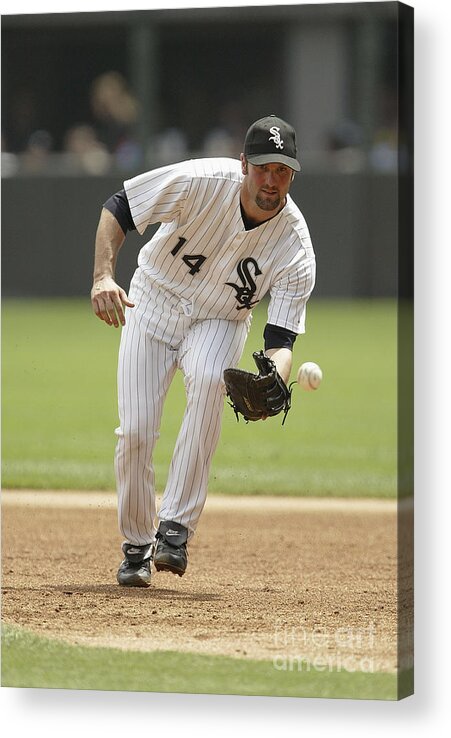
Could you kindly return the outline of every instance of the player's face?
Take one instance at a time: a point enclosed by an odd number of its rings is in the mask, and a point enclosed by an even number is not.
[[[266,212],[276,211],[284,204],[286,196],[290,188],[293,172],[291,168],[281,163],[271,163],[260,165],[254,165],[246,161],[243,165],[247,178],[246,186],[249,197],[260,209]]]

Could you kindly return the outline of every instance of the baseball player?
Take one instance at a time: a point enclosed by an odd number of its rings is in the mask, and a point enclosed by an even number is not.
[[[271,358],[283,383],[290,378],[293,342],[305,329],[306,304],[315,282],[315,257],[305,219],[288,192],[299,166],[295,131],[288,123],[272,114],[253,123],[247,132],[240,160],[225,158],[193,159],[155,169],[124,182],[124,187],[104,204],[97,229],[92,303],[95,314],[108,325],[122,326],[118,366],[118,394],[119,422],[115,458],[119,528],[125,540],[122,546],[124,557],[117,574],[119,584],[127,586],[149,586],[152,560],[157,571],[167,570],[182,576],[187,566],[187,544],[195,532],[205,502],[210,464],[219,439],[225,392],[223,371],[238,364],[249,332],[253,307],[269,292],[268,318],[264,333],[265,354]],[[157,520],[152,455],[159,431],[164,401],[177,368],[183,372],[187,404],[175,446]],[[160,223],[158,231],[140,250],[128,295],[115,281],[115,262],[128,231],[135,229],[143,235],[148,225]]]

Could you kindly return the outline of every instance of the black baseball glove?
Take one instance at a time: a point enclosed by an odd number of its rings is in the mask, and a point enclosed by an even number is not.
[[[275,363],[261,351],[252,353],[259,373],[257,374],[236,368],[229,368],[224,371],[224,379],[227,394],[238,421],[240,413],[246,422],[264,419],[269,416],[273,416],[283,412],[284,416],[282,426],[291,407],[291,391],[277,371]]]

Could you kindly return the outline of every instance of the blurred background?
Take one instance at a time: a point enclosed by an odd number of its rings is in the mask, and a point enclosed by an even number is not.
[[[412,296],[413,268],[412,199],[413,39],[411,19],[400,2],[351,3],[16,15],[2,16],[2,213],[3,479],[5,486],[59,489],[113,489],[112,462],[117,422],[116,361],[120,332],[109,329],[94,317],[90,303],[95,233],[102,204],[131,176],[187,157],[239,156],[246,129],[255,119],[274,112],[297,127],[301,168],[290,191],[307,219],[318,261],[317,283],[307,311],[307,332],[294,348],[294,367],[309,359],[321,365],[325,377],[319,393],[298,393],[283,440],[277,422],[251,428],[259,453],[249,447],[249,428],[227,412],[210,482],[212,492],[387,496],[412,492],[412,304],[399,298]],[[165,480],[184,405],[182,376],[177,375],[165,408],[161,437],[154,459],[160,490]],[[140,247],[153,233],[149,227],[143,237],[131,232],[118,258],[117,280],[127,291]],[[260,348],[266,308],[265,299],[254,311],[254,325],[240,366],[253,371],[252,351]]]
[[[297,128],[302,170],[293,183],[292,194],[308,221],[318,260],[317,297],[393,297],[404,291],[399,266],[400,235],[409,250],[410,234],[401,217],[404,200],[400,184],[411,172],[409,127],[402,118],[414,88],[407,67],[412,51],[410,38],[399,33],[403,23],[398,2],[319,4],[2,16],[2,248],[4,296],[88,296],[91,287],[94,235],[102,203],[129,178],[140,172],[175,161],[198,156],[240,156],[244,134],[252,121],[271,112],[287,119]],[[127,248],[121,252],[117,277],[127,286],[143,239],[130,233]]]

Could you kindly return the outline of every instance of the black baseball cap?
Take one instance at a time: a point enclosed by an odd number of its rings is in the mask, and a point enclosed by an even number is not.
[[[300,165],[297,159],[296,134],[294,128],[284,120],[273,115],[269,115],[254,122],[247,131],[244,144],[244,154],[249,162],[256,165],[277,162],[284,164],[296,171],[300,171]]]

